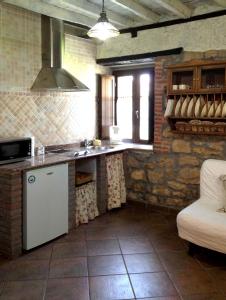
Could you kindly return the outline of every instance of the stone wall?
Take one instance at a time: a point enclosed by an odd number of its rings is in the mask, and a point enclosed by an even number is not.
[[[163,117],[166,103],[167,65],[191,60],[192,59],[207,59],[220,60],[226,59],[226,51],[210,51],[203,53],[192,53],[186,52],[178,56],[160,58],[156,61],[155,68],[155,117],[154,140],[154,152],[152,153],[145,151],[129,151],[126,162],[127,176],[128,198],[131,199],[162,206],[178,208],[184,207],[198,198],[199,194],[199,175],[202,162],[209,158],[226,159],[226,138],[221,136],[188,135],[182,134],[173,134],[170,130],[169,125]]]
[[[191,203],[199,197],[199,177],[201,164],[206,159],[210,158],[225,159],[226,155],[226,143],[216,139],[211,144],[208,138],[201,138],[198,140],[189,140],[186,136],[185,140],[180,139],[176,139],[172,142],[169,153],[152,153],[145,151],[134,151],[130,150],[128,154],[126,163],[127,173],[127,179],[128,199],[167,207],[180,208],[184,207]]]

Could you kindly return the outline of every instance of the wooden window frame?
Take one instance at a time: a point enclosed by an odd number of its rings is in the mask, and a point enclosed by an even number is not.
[[[133,103],[132,122],[133,126],[132,139],[124,139],[123,141],[127,142],[131,142],[139,144],[152,144],[154,140],[154,67],[146,68],[132,69],[116,71],[113,72],[113,76],[115,77],[115,81],[114,114],[114,122],[117,126],[117,87],[118,77],[123,76],[134,76],[135,80],[133,86]],[[150,83],[149,106],[149,140],[141,140],[139,137],[139,120],[136,116],[136,110],[141,111],[139,106],[140,102],[140,91],[139,76],[145,73],[149,73],[151,78]]]

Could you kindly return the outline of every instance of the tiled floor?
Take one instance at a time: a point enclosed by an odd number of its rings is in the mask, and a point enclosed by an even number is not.
[[[181,299],[188,300],[215,300],[226,299],[226,256],[201,249],[198,249],[194,257],[187,255],[187,243],[178,238],[176,229],[175,216],[148,211],[143,207],[130,204],[125,207],[111,212],[92,221],[87,225],[83,225],[73,231],[68,235],[58,239],[13,261],[7,261],[3,259],[0,262],[0,300],[90,300],[130,299],[175,300]]]

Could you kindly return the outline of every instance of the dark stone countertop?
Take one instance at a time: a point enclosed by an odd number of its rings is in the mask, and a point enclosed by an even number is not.
[[[8,173],[13,172],[24,171],[37,168],[44,167],[57,164],[64,163],[77,160],[84,159],[101,155],[105,155],[129,149],[142,150],[147,150],[152,151],[152,145],[139,145],[133,144],[123,143],[118,145],[110,146],[103,145],[103,146],[99,148],[95,148],[91,149],[89,153],[85,155],[82,155],[74,157],[74,152],[79,150],[77,148],[70,148],[71,152],[61,153],[51,153],[50,151],[44,155],[35,156],[29,159],[20,162],[8,164],[0,165],[0,172]],[[84,150],[84,148],[80,148],[81,150]]]

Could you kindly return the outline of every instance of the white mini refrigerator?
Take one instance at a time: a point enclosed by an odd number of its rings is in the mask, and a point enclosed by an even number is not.
[[[24,174],[24,183],[23,206],[23,248],[28,250],[47,242],[59,236],[68,232],[68,164],[61,164],[37,169],[29,171]]]

